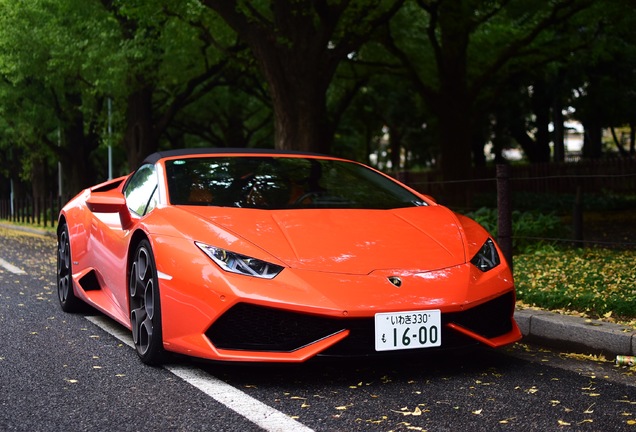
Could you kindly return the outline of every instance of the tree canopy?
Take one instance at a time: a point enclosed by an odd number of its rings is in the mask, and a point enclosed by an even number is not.
[[[495,160],[502,161],[505,147],[520,148],[529,163],[564,160],[565,120],[579,121],[586,129],[583,157],[598,158],[611,151],[624,157],[634,157],[634,89],[636,85],[636,15],[631,0],[293,0],[185,0],[177,3],[166,0],[33,0],[28,2],[0,1],[0,196],[6,196],[9,182],[36,195],[54,191],[59,163],[63,174],[63,194],[68,197],[86,186],[107,179],[106,148],[112,146],[115,176],[135,168],[147,154],[159,149],[185,147],[270,147],[336,154],[368,162],[387,170],[415,168],[438,169],[445,180],[470,179],[471,167],[486,164],[485,144],[492,144]],[[604,147],[602,130],[612,131],[612,142]]]

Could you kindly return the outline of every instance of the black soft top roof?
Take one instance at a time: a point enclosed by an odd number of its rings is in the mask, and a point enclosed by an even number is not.
[[[319,156],[325,156],[316,153],[288,150],[260,149],[252,148],[186,148],[182,149],[178,149],[162,151],[153,153],[147,156],[141,164],[154,164],[159,160],[167,157],[190,156],[212,154],[260,154],[283,155],[296,155]]]

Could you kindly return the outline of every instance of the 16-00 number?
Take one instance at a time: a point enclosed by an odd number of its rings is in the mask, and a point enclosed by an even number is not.
[[[439,331],[438,327],[434,326],[429,327],[425,326],[421,326],[413,332],[410,327],[405,328],[400,336],[397,328],[393,328],[393,346],[396,347],[400,346],[406,347],[410,346],[412,342],[416,343],[420,346],[433,345],[437,344],[439,336]]]

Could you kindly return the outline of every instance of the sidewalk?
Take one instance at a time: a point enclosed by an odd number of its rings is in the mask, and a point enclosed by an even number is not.
[[[613,356],[618,355],[636,355],[636,330],[630,327],[596,320],[592,320],[574,316],[564,315],[541,310],[516,310],[514,317],[522,332],[525,341],[536,344],[562,348],[578,349],[593,354],[602,353]]]

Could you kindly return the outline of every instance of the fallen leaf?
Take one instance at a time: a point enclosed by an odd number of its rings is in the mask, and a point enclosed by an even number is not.
[[[422,415],[422,410],[418,407],[416,407],[413,411],[409,411],[408,407],[404,407],[399,410],[401,411],[392,410],[390,411],[401,414],[405,416],[418,416]]]

